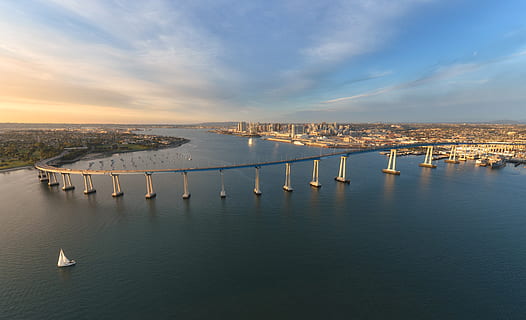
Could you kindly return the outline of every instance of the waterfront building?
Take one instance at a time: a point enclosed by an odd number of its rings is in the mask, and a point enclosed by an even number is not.
[[[296,138],[294,137],[300,136],[304,134],[304,125],[292,124],[290,134],[291,138]]]
[[[238,124],[237,131],[240,132],[246,132],[247,130],[247,123],[245,122],[238,122]]]

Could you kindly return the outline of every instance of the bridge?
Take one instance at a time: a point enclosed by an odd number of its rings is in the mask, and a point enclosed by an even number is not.
[[[289,192],[293,191],[291,183],[291,164],[300,162],[313,161],[313,172],[311,186],[317,188],[321,187],[318,177],[319,161],[335,157],[340,157],[340,164],[338,174],[335,180],[342,183],[351,183],[346,177],[347,158],[352,155],[390,150],[388,165],[382,172],[389,174],[399,175],[400,171],[396,170],[397,149],[427,148],[424,162],[418,165],[422,167],[437,168],[433,163],[433,147],[446,146],[452,146],[446,163],[459,163],[462,155],[457,154],[457,146],[483,146],[490,151],[497,152],[522,149],[526,143],[490,142],[442,142],[440,143],[422,143],[387,146],[336,152],[313,156],[274,161],[221,166],[187,168],[140,170],[135,169],[125,170],[109,170],[73,169],[57,167],[48,163],[61,159],[64,153],[58,156],[40,161],[35,164],[40,182],[47,182],[49,186],[59,186],[57,174],[61,174],[63,185],[62,190],[67,191],[75,189],[71,181],[71,174],[78,174],[83,176],[84,182],[84,194],[96,193],[91,176],[96,175],[107,175],[112,178],[113,190],[112,197],[118,197],[123,195],[118,175],[129,174],[144,174],[146,178],[146,198],[150,199],[156,196],[153,186],[152,174],[171,173],[182,173],[184,186],[183,198],[187,200],[190,196],[188,185],[188,173],[202,171],[219,171],[221,175],[221,190],[220,194],[222,198],[226,197],[223,175],[223,171],[236,169],[255,168],[255,179],[254,192],[257,196],[262,194],[259,182],[259,168],[267,166],[282,165],[286,166],[284,190]]]

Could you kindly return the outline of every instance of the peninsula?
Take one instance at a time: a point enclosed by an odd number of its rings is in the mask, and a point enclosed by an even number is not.
[[[190,140],[177,137],[150,135],[137,133],[141,128],[126,128],[102,127],[84,127],[44,128],[13,128],[0,130],[0,170],[6,170],[31,166],[36,162],[62,154],[61,163],[70,163],[87,156],[105,156],[118,153],[178,147]]]

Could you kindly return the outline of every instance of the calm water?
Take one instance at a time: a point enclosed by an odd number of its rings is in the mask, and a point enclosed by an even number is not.
[[[333,179],[337,172],[339,159],[323,160],[320,164],[321,190],[309,188],[312,163],[293,164],[292,171],[293,194],[283,192],[284,166],[261,168],[261,198],[253,195],[254,169],[225,171],[227,199],[219,199],[220,179],[218,172],[190,173],[191,200],[182,200],[182,176],[178,174],[153,175],[157,199],[146,200],[144,176],[121,176],[124,198],[111,198],[111,177],[93,177],[97,193],[87,196],[82,193],[81,177],[72,177],[77,189],[67,192],[39,183],[34,170],[23,170],[0,174],[0,319],[95,319],[118,318],[243,319],[470,319],[524,318],[526,308],[526,169],[509,166],[499,171],[475,167],[473,161],[451,166],[440,161],[438,169],[418,168],[423,157],[403,157],[397,162],[401,176],[388,176],[379,171],[388,163],[385,157],[376,153],[353,156],[349,159],[350,185],[337,184]],[[283,144],[255,139],[250,146],[246,138],[217,135],[204,131],[163,129],[154,132],[191,138],[192,142],[176,149],[128,154],[74,163],[71,167],[81,168],[139,167],[187,167],[269,160],[320,154],[320,149]],[[56,265],[60,247],[79,263],[74,268],[58,269]]]

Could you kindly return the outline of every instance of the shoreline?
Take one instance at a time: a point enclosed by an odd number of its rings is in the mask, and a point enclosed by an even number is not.
[[[115,154],[128,153],[144,151],[153,151],[165,149],[177,148],[189,142],[190,142],[189,138],[184,140],[177,144],[172,145],[165,147],[148,149],[138,150],[127,150],[111,152],[88,152],[88,153],[78,157],[71,160],[67,160],[63,161],[60,159],[56,159],[60,161],[57,165],[69,164],[74,163],[78,161],[85,160],[90,160],[102,158],[109,157]],[[32,165],[28,165],[17,167],[8,168],[0,169],[0,173],[3,173],[20,170],[27,170],[34,169],[34,164]],[[64,154],[61,155],[64,156]]]
[[[314,140],[302,138],[288,138],[276,136],[269,135],[267,136],[263,136],[259,134],[253,134],[234,132],[223,130],[209,130],[209,132],[218,134],[250,138],[259,138],[263,140],[299,145],[303,145],[313,147],[328,149],[353,149],[358,148],[363,149],[367,147],[353,143],[341,143],[337,141],[324,141]]]
[[[9,168],[0,169],[0,173],[5,173],[13,171],[22,170],[29,170],[34,168],[34,166],[32,165],[24,165],[26,166],[22,166]]]

